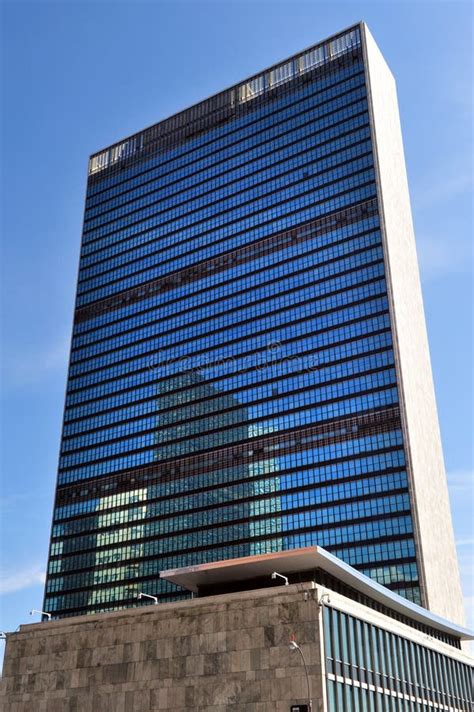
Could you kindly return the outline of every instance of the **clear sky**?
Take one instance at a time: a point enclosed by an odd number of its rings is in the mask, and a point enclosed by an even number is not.
[[[22,2],[3,0],[2,13],[3,90],[2,163],[2,445],[0,630],[12,631],[21,623],[32,622],[27,611],[41,606],[56,473],[78,258],[88,155],[362,19],[367,22],[397,80],[404,138],[442,435],[464,591],[469,609],[469,626],[474,627],[473,505],[472,244],[472,5],[467,2],[430,0],[351,2],[316,0],[199,0]]]

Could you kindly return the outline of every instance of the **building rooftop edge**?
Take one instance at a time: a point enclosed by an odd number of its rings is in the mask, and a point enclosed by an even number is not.
[[[307,52],[335,39],[357,28],[360,29],[367,24],[363,21],[358,21],[332,34],[327,37],[296,52],[268,66],[263,68],[257,72],[242,79],[228,86],[178,110],[140,129],[94,151],[89,156],[89,160],[114,147],[135,137],[169,119],[224,93],[233,89],[237,89],[239,86],[256,78],[263,73],[268,72],[289,61],[297,57],[301,54]]]
[[[320,568],[354,589],[393,610],[412,619],[463,640],[474,640],[474,632],[411,602],[369,578],[319,546],[312,546],[303,548],[261,555],[256,555],[169,570],[159,572],[161,578],[181,586],[191,591],[197,592],[199,585],[248,579],[271,574],[275,570],[283,574],[315,568]]]

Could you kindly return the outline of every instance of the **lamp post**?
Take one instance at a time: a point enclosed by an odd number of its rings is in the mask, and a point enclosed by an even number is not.
[[[274,580],[277,578],[282,578],[280,579],[284,580],[284,584],[285,586],[289,585],[289,579],[285,576],[275,571],[271,574],[271,578]]]
[[[143,598],[148,598],[154,601],[154,605],[157,605],[158,603],[158,599],[157,597],[146,593],[140,592],[139,592],[137,597],[140,601]]]
[[[36,613],[47,617],[48,621],[52,620],[51,619],[51,614],[47,612],[41,610],[35,609],[33,609],[29,612],[31,616],[32,615]]]
[[[309,712],[313,711],[312,710],[312,702],[311,695],[310,680],[307,667],[305,658],[303,653],[300,647],[294,639],[293,637],[290,642],[290,646],[289,647],[290,651],[296,650],[300,653],[303,663],[306,676],[307,686],[307,692]]]

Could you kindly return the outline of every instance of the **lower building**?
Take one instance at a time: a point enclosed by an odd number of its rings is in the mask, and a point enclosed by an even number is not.
[[[161,577],[189,589],[196,597],[183,601],[90,616],[83,616],[24,626],[8,636],[1,691],[0,708],[4,712],[157,712],[161,710],[223,712],[227,710],[263,712],[359,712],[418,712],[436,710],[471,712],[473,703],[472,686],[473,660],[462,649],[462,642],[473,637],[470,632],[410,602],[369,579],[317,546],[287,552],[249,557],[163,572]]]

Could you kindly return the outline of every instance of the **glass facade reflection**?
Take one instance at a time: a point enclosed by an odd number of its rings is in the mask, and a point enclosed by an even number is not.
[[[216,560],[318,544],[410,600],[420,602],[419,580],[389,310],[364,65],[357,27],[94,156],[90,162],[73,333],[44,609],[57,617],[136,606],[138,590],[170,601],[188,595],[158,577],[160,570]]]

